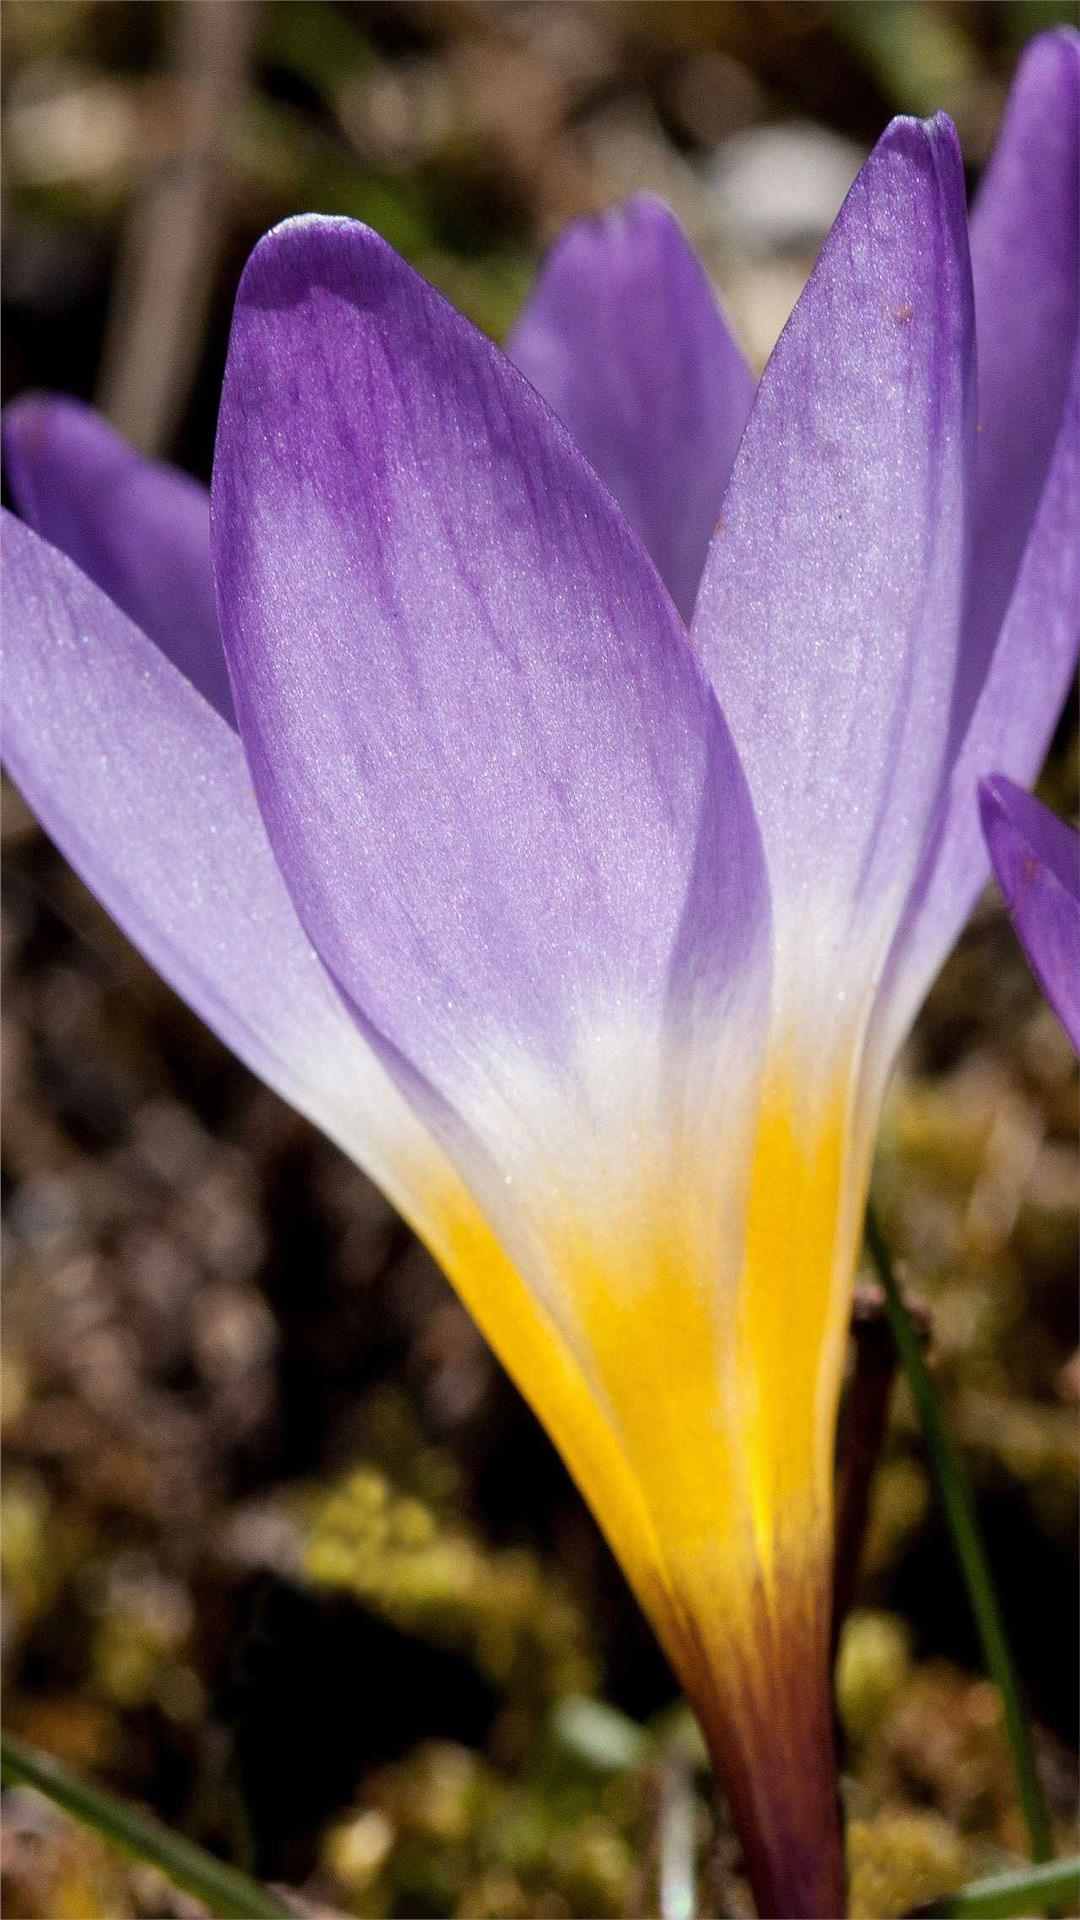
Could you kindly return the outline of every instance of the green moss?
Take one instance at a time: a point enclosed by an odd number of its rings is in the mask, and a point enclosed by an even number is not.
[[[413,1495],[397,1493],[379,1471],[365,1466],[352,1472],[328,1492],[316,1509],[305,1555],[306,1572],[316,1584],[347,1590],[406,1630],[469,1654],[490,1678],[515,1698],[519,1707],[534,1712],[564,1694],[590,1691],[597,1679],[582,1617],[563,1582],[533,1553],[523,1549],[490,1549]]]
[[[885,1812],[872,1821],[852,1820],[848,1832],[851,1920],[889,1920],[944,1894],[957,1890],[971,1874],[970,1849],[940,1816],[924,1811]]]

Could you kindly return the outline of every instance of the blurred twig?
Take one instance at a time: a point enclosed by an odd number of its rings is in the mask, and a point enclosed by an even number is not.
[[[223,151],[226,135],[242,103],[260,9],[258,0],[185,0],[176,13],[174,67],[182,124],[174,153],[147,182],[133,207],[123,241],[98,390],[99,405],[126,437],[148,454],[165,447],[186,401],[196,369],[216,266],[226,231],[229,180]]]

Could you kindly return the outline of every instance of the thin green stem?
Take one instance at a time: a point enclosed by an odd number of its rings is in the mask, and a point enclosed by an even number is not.
[[[202,1900],[216,1920],[294,1920],[294,1912],[275,1895],[154,1819],[108,1793],[83,1781],[53,1757],[5,1734],[0,1741],[0,1775],[5,1785],[22,1784],[35,1789],[127,1854],[158,1867],[174,1885]]]
[[[987,1667],[1000,1692],[1019,1795],[1033,1859],[1048,1861],[1052,1852],[1051,1824],[1036,1765],[1034,1751],[1018,1681],[979,1528],[972,1488],[947,1426],[937,1392],[925,1360],[917,1330],[905,1304],[885,1239],[871,1206],[867,1214],[866,1238],[883,1286],[887,1315],[926,1439],[944,1512],[968,1594]]]
[[[1004,1873],[972,1883],[957,1893],[919,1910],[919,1920],[1003,1920],[1029,1914],[1035,1905],[1045,1906],[1051,1902],[1074,1904],[1080,1897],[1080,1856]]]

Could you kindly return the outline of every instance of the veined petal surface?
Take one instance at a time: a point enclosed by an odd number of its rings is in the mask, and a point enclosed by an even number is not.
[[[645,195],[607,213],[576,222],[556,241],[507,344],[507,352],[557,413],[642,538],[686,623],[690,621],[709,542],[753,397],[753,377],[720,312],[705,272],[669,209]]]
[[[989,858],[979,819],[977,784],[990,770],[1001,769],[1014,781],[1031,783],[1039,772],[1075,670],[1080,639],[1080,353],[1078,349],[1050,470],[1004,623],[953,768],[943,809],[893,950],[873,1023],[868,1077],[873,1088],[881,1089],[896,1052],[937,972],[958,937],[989,874]]]
[[[981,784],[979,794],[980,813],[994,867],[1013,925],[1040,985],[1078,1052],[1080,1048],[1080,837],[1038,801],[999,774]]]
[[[777,1016],[803,1029],[815,1051],[862,1020],[916,870],[948,767],[965,576],[973,438],[973,329],[963,176],[955,132],[942,115],[933,122],[894,121],[857,178],[762,378],[706,566],[691,633],[735,737],[763,830],[772,897],[778,964]]]
[[[971,238],[979,360],[979,427],[976,464],[976,507],[970,601],[966,618],[963,701],[967,712],[976,699],[1009,604],[1056,445],[1080,333],[1080,32],[1063,29],[1034,38],[1023,56],[1010,95],[1003,126],[972,213]]]
[[[744,783],[720,714],[651,565],[568,434],[511,364],[365,227],[314,218],[285,223],[256,248],[239,292],[215,460],[213,526],[222,628],[257,793],[297,909],[325,963],[473,1182],[520,1262],[557,1301],[550,1233],[552,1178],[568,1219],[595,1208],[597,1188],[614,1216],[647,1177],[667,1180],[671,1164],[641,1165],[644,1139],[681,1143],[704,1112],[723,1109],[734,1138],[752,1099],[767,987],[767,912],[758,838]]]
[[[139,455],[95,410],[65,398],[31,394],[14,402],[3,414],[3,448],[13,494],[23,520],[66,555],[157,644],[216,710],[231,719],[232,701],[218,629],[210,560],[208,491],[183,472]]]

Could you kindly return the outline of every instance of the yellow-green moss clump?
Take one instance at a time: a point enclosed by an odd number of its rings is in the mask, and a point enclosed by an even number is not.
[[[969,1848],[946,1822],[931,1812],[906,1811],[883,1814],[873,1821],[854,1819],[849,1826],[847,1838],[851,1920],[890,1920],[959,1888],[970,1875],[971,1859]]]
[[[541,1775],[509,1780],[476,1754],[449,1742],[430,1742],[418,1748],[400,1764],[383,1769],[367,1782],[368,1805],[331,1829],[323,1848],[323,1863],[340,1890],[335,1898],[350,1914],[375,1917],[390,1910],[449,1915],[455,1920],[566,1920],[583,1912],[602,1920],[627,1913],[636,1887],[642,1835],[624,1830],[628,1807],[591,1783],[587,1791],[553,1793]]]
[[[564,1584],[531,1551],[485,1548],[457,1522],[443,1521],[426,1502],[395,1490],[385,1475],[371,1467],[360,1467],[332,1487],[316,1511],[305,1557],[306,1572],[314,1583],[347,1590],[405,1630],[466,1653],[518,1706],[535,1710],[568,1693],[592,1691],[597,1678],[581,1617]]]

